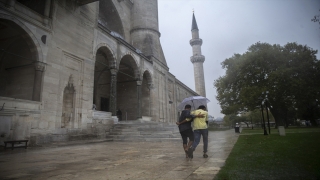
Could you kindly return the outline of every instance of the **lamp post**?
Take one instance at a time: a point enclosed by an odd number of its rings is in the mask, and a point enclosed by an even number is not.
[[[268,111],[268,102],[266,98],[265,104],[266,106],[266,110],[268,123],[269,135],[271,133],[270,128],[269,116]]]
[[[266,91],[266,95],[265,102],[266,110],[268,123],[269,135],[271,133],[270,128],[269,116],[268,111],[268,107],[270,107],[268,101],[268,93],[270,92]]]
[[[263,98],[261,97],[257,98],[262,101],[260,106],[261,108],[262,119],[263,123],[264,135],[268,135],[267,131],[266,130],[264,117],[263,108]]]

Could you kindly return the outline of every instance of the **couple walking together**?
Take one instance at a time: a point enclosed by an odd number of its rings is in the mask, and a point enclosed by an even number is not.
[[[179,126],[179,130],[183,141],[183,148],[186,154],[186,157],[192,159],[193,157],[193,152],[196,148],[200,141],[202,135],[203,141],[203,157],[206,158],[208,157],[207,153],[208,143],[208,112],[206,111],[206,107],[203,105],[199,106],[197,110],[190,112],[191,111],[191,107],[190,105],[186,105],[180,116],[179,120],[180,121],[175,123]],[[193,131],[192,128],[191,123],[193,120]],[[188,143],[188,139],[189,137],[189,141]]]

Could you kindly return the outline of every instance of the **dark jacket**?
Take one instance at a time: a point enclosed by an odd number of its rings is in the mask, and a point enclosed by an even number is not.
[[[194,115],[191,115],[189,110],[183,110],[181,113],[180,117],[179,118],[179,122],[181,122],[187,118],[194,118]],[[179,125],[179,131],[181,132],[192,128],[191,125],[191,121],[187,121],[189,122],[186,122],[182,124]]]

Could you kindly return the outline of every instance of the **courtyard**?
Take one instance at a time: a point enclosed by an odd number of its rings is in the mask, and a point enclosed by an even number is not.
[[[129,179],[157,179],[161,180],[174,179],[180,180],[203,179],[213,179],[215,175],[225,163],[225,161],[232,149],[239,135],[234,133],[234,129],[225,131],[209,131],[209,147],[208,158],[202,158],[202,143],[200,143],[194,154],[193,160],[187,160],[182,149],[182,142],[177,140],[162,142],[109,142],[101,140],[99,141],[77,141],[54,143],[38,147],[30,147],[26,150],[23,148],[8,149],[5,151],[1,148],[0,155],[0,179],[37,179],[41,180],[45,179],[52,180],[60,179],[63,180],[76,179],[80,180],[84,179],[97,180],[111,180],[116,179],[120,180]]]

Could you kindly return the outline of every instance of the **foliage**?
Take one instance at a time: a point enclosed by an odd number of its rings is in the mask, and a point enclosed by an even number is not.
[[[234,114],[231,114],[224,116],[223,120],[224,122],[224,126],[227,126],[234,127],[237,122],[239,122],[238,116],[237,116]]]
[[[307,132],[299,133],[286,133],[286,136],[280,136],[277,134],[272,134],[264,137],[262,134],[244,135],[240,135],[238,140],[233,148],[224,165],[214,179],[217,180],[223,179],[234,180],[266,179],[320,179],[320,173],[319,169],[320,165],[320,158],[319,154],[320,144],[320,128],[303,128]],[[245,129],[242,133],[249,131],[256,131],[249,129]],[[308,130],[316,131],[318,132],[308,132]]]
[[[258,124],[262,123],[262,118],[261,109],[255,109],[255,110],[247,112],[248,113],[243,113],[242,116],[245,116],[247,120],[247,122],[251,122],[251,120],[253,124]],[[275,121],[273,115],[268,111],[269,118],[270,122],[274,122]],[[266,109],[264,109],[264,117],[266,123],[267,121],[267,116]]]
[[[261,97],[267,99],[270,106],[270,110],[275,120],[277,125],[288,125],[288,117],[294,117],[298,116],[303,119],[307,118],[313,121],[319,117],[320,83],[318,79],[320,76],[320,62],[316,57],[317,51],[305,45],[300,45],[296,43],[288,43],[284,46],[276,45],[271,45],[267,43],[262,43],[258,42],[248,48],[248,51],[243,54],[236,54],[222,62],[222,67],[227,70],[225,75],[215,80],[214,84],[217,90],[217,98],[222,109],[222,113],[228,115],[237,114],[244,112],[252,111],[260,107],[261,101],[257,98]],[[261,95],[268,90],[268,96]]]
[[[316,22],[318,22],[320,26],[320,15],[315,15],[313,19],[311,19],[311,21]],[[319,10],[320,12],[320,9]]]

